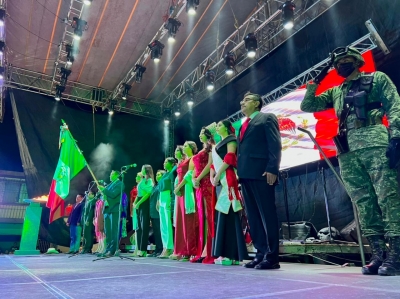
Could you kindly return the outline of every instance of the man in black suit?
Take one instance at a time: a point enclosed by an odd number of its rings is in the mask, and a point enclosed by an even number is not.
[[[74,254],[78,253],[80,246],[82,230],[81,222],[82,214],[82,208],[84,204],[84,197],[81,193],[76,196],[76,204],[74,205],[72,210],[69,216],[66,224],[70,229],[70,239],[71,237],[70,248],[68,254]]]
[[[262,101],[259,95],[250,93],[246,93],[241,103],[241,110],[247,118],[240,128],[238,136],[238,161],[237,174],[238,174],[250,228],[250,233],[254,246],[258,250],[254,260],[244,265],[246,268],[267,269],[279,269],[279,234],[278,221],[275,203],[275,188],[281,157],[282,146],[277,117],[273,114],[267,113],[259,113],[262,106]]]
[[[110,175],[110,179],[111,183],[107,187],[99,186],[99,190],[105,195],[105,201],[103,214],[104,214],[105,231],[106,239],[106,249],[104,254],[97,255],[106,257],[114,255],[119,248],[119,236],[118,232],[119,226],[119,210],[120,206],[121,196],[124,190],[124,184],[119,180],[120,172],[113,170]]]

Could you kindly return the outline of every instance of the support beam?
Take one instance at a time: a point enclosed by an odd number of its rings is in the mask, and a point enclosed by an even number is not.
[[[214,93],[229,83],[242,73],[267,55],[334,5],[341,0],[315,0],[309,5],[304,5],[304,0],[295,0],[296,8],[294,26],[292,30],[285,30],[282,24],[280,7],[283,2],[270,0],[259,6],[256,12],[252,15],[230,36],[222,43],[194,70],[163,100],[161,105],[164,107],[172,107],[174,98],[183,100],[189,85],[194,90],[195,96],[194,107],[208,98]],[[251,59],[247,57],[243,39],[247,34],[252,32],[255,33],[258,41],[258,50],[255,58]],[[231,51],[235,53],[236,59],[235,74],[231,76],[225,75],[225,67],[223,64],[224,55]],[[207,70],[213,70],[215,73],[215,89],[211,92],[207,90],[204,76]],[[181,116],[185,114],[188,110],[187,106],[182,104]]]

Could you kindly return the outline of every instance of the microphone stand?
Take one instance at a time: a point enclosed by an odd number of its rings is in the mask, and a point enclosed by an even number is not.
[[[303,128],[299,127],[298,126],[298,130],[307,134],[316,146],[326,162],[331,170],[345,190],[347,193],[347,191],[341,177],[339,175],[330,161],[323,151],[323,150],[314,137],[311,133],[311,132]],[[359,248],[363,267],[366,264],[365,259],[364,250],[362,240],[361,232],[357,210],[357,209],[356,205],[352,202],[354,216],[358,241]]]
[[[281,177],[283,180],[283,190],[285,209],[287,222],[288,228],[288,233],[289,241],[291,241],[291,230],[289,214],[288,200],[287,189],[288,170],[282,170],[281,172],[280,170]]]
[[[87,207],[86,203],[87,204],[86,200],[88,199],[88,195],[91,190],[93,187],[93,185],[90,185],[94,182],[90,182],[88,186],[88,189],[85,193],[84,200],[83,198],[82,202],[85,201],[85,202],[83,217],[86,213]],[[84,222],[83,224],[82,235],[80,237],[81,239],[83,235],[84,237],[85,228],[86,226]],[[69,256],[68,258],[70,258],[75,256],[82,255],[80,254],[82,253],[78,252],[74,254]],[[84,247],[85,239],[83,239],[82,246],[83,247]]]
[[[120,241],[120,234],[122,226],[121,221],[122,201],[123,192],[124,180],[124,176],[127,171],[130,168],[125,166],[121,168],[121,170],[120,174],[117,179],[121,178],[122,184],[121,183],[120,198],[119,204],[118,219],[118,230],[117,228],[118,239],[117,248],[115,254],[111,256],[101,257],[98,258],[93,260],[94,263],[94,261],[103,260],[115,257],[119,257],[121,259],[125,259],[133,261],[135,261],[135,259],[130,257],[120,255],[119,245]],[[112,182],[110,185],[113,184]],[[107,240],[107,235],[106,238]]]

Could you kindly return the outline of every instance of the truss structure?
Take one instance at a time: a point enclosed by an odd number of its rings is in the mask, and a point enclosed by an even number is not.
[[[147,60],[149,59],[151,51],[147,46],[144,51],[140,56],[136,62],[127,73],[112,92],[110,99],[113,100],[117,98],[122,92],[124,88],[124,84],[132,85],[134,83],[134,79],[136,75],[136,65],[140,65],[144,66]],[[185,9],[186,4],[187,0],[179,0],[175,6],[173,6],[173,10],[169,16],[169,18],[177,18]],[[164,28],[164,24],[163,24],[149,43],[155,40],[160,40],[167,34],[168,30]]]
[[[322,70],[322,69],[328,65],[330,59],[326,57],[326,59],[317,64],[274,90],[265,95],[262,96],[263,106],[275,101],[287,94],[295,90],[304,85],[308,82],[314,79]],[[371,34],[367,34],[361,38],[350,45],[358,50],[362,53],[364,53],[377,47],[377,45],[374,38]],[[238,121],[244,117],[243,113],[239,111],[227,118],[232,122]]]
[[[5,85],[10,88],[23,90],[40,94],[47,95],[47,96],[51,94],[53,83],[53,76],[20,68],[9,65],[7,69],[7,76],[5,79]],[[104,108],[108,98],[113,91],[101,89],[96,87],[76,82],[68,81],[66,86],[66,90],[62,95],[62,99],[90,105],[96,107]],[[129,97],[127,100],[118,102],[118,103],[114,108],[115,111],[152,118],[161,119],[162,115],[160,106],[142,99],[133,97]],[[93,93],[101,90],[102,97],[93,97]]]
[[[266,56],[284,42],[334,5],[341,0],[294,0],[296,7],[294,25],[293,29],[289,31],[283,28],[281,17],[281,9],[282,1],[274,0],[269,0],[260,5],[255,13],[251,16],[230,36],[222,43],[179,84],[174,89],[162,102],[162,107],[172,107],[174,100],[177,99],[183,100],[188,89],[194,90],[195,95],[194,100],[194,105],[198,105],[209,97],[214,93],[229,83],[242,73],[253,65],[258,61]],[[257,56],[253,59],[248,58],[244,43],[244,37],[249,33],[253,33],[257,36],[258,45]],[[224,55],[229,52],[233,52],[236,57],[235,74],[231,76],[225,75],[225,67],[223,63]],[[206,89],[206,84],[204,76],[207,70],[214,70],[215,76],[214,90],[211,92]],[[184,115],[188,110],[187,105],[182,105],[181,115]]]
[[[5,94],[5,86],[4,82],[0,82],[0,123],[2,123],[4,118],[5,110],[5,100],[4,102]],[[4,68],[6,59],[6,52],[4,48],[0,57],[0,67]],[[5,37],[6,29],[5,31],[5,26],[1,26],[0,31],[0,41],[5,43],[6,35]],[[7,1],[5,0],[0,0],[0,9],[7,11]],[[6,77],[6,74],[4,74],[3,77]]]
[[[85,5],[84,5],[83,1],[77,0],[71,0],[67,18],[63,20],[65,24],[64,32],[59,45],[58,54],[56,59],[53,73],[52,78],[51,89],[49,90],[53,91],[56,83],[60,81],[61,76],[60,75],[60,68],[63,67],[69,69],[66,62],[67,53],[65,50],[65,45],[69,44],[74,48],[75,39],[74,38],[74,29],[71,25],[74,17],[81,18],[83,11]]]

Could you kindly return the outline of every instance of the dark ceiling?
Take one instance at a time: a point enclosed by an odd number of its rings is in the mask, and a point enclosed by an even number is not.
[[[82,18],[88,22],[88,29],[83,34],[69,80],[100,87],[110,90],[114,89],[138,59],[162,25],[172,3],[172,0],[93,0],[92,5],[84,8]],[[188,16],[184,10],[178,17],[182,24],[173,44],[169,44],[166,36],[160,41],[166,45],[160,62],[156,65],[150,58],[146,62],[147,69],[140,84],[134,84],[130,91],[130,95],[155,101],[160,101],[178,84],[222,42],[235,31],[235,23],[242,24],[257,7],[258,0],[201,0],[196,16]],[[9,16],[6,26],[6,41],[8,49],[8,62],[16,66],[43,73],[52,74],[65,27],[62,19],[67,17],[71,1],[53,0],[14,0],[8,2],[7,12]],[[279,3],[271,0],[275,9]],[[180,4],[187,1],[179,0]]]

